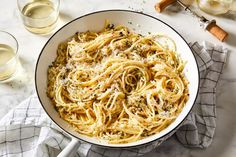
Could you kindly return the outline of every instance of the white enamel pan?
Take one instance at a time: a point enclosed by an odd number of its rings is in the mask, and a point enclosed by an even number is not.
[[[65,148],[59,156],[62,157],[74,156],[72,155],[77,151],[79,141],[85,141],[92,144],[103,147],[116,149],[129,148],[137,147],[155,142],[159,142],[174,133],[190,112],[195,102],[198,93],[199,81],[199,73],[197,64],[194,56],[190,48],[187,43],[181,35],[170,26],[164,22],[156,18],[149,15],[132,11],[124,10],[106,10],[88,14],[80,17],[68,23],[55,33],[47,42],[43,48],[39,56],[36,67],[35,76],[35,80],[36,90],[40,101],[45,111],[52,120],[63,130],[70,135],[72,139],[68,146]],[[189,81],[189,89],[190,97],[182,111],[175,121],[166,128],[159,133],[154,135],[135,142],[122,144],[108,144],[104,142],[91,137],[84,136],[74,131],[67,122],[60,118],[59,115],[51,103],[50,99],[46,96],[47,82],[47,70],[48,68],[56,58],[56,52],[59,44],[63,41],[77,32],[83,32],[88,30],[93,31],[97,31],[102,29],[104,25],[104,20],[108,20],[114,24],[121,24],[126,26],[130,28],[131,30],[141,34],[146,35],[150,33],[154,34],[159,33],[165,34],[172,38],[176,42],[177,48],[177,52],[183,60],[187,61],[184,71],[184,73]]]

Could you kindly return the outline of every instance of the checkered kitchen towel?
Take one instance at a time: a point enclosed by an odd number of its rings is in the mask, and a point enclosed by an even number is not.
[[[36,95],[33,95],[11,111],[2,119],[0,121],[0,157],[37,157],[51,157],[55,156],[69,143],[70,139],[68,136],[51,121],[42,108]],[[201,79],[200,84],[200,91],[194,108],[186,120],[178,130],[176,133],[177,138],[184,146],[206,148],[211,144],[213,138],[216,125],[216,101],[215,96],[216,88],[219,78],[222,73],[225,62],[226,62],[227,50],[221,47],[212,45],[208,43],[204,43],[201,47],[198,43],[192,43],[191,47],[197,59],[200,70],[200,75]],[[119,150],[98,148],[98,147],[91,145],[87,143],[81,142],[76,156],[99,157],[116,157],[138,156],[143,155],[155,148],[162,142],[160,142],[143,146],[139,148],[127,149]]]

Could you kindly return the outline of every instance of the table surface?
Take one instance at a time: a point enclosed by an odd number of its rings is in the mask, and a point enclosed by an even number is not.
[[[61,0],[60,13],[60,17],[61,21],[57,29],[64,24],[73,19],[82,15],[99,10],[114,9],[124,9],[133,10],[146,13],[158,18],[164,21],[175,28],[187,41],[208,41],[218,45],[222,45],[229,49],[229,58],[217,90],[217,125],[215,137],[212,145],[208,148],[203,150],[199,149],[192,149],[186,148],[181,145],[173,138],[165,142],[157,149],[145,156],[153,157],[172,156],[180,157],[181,156],[191,156],[195,157],[200,156],[229,157],[234,157],[236,153],[236,122],[234,114],[236,113],[236,70],[234,69],[236,66],[236,15],[231,14],[215,17],[208,15],[193,6],[194,10],[210,19],[216,18],[218,24],[226,30],[230,34],[226,43],[222,43],[200,28],[197,20],[187,14],[176,4],[169,7],[161,14],[157,13],[153,7],[158,0],[87,0]],[[37,58],[43,46],[51,35],[43,36],[36,35],[27,31],[22,24],[17,7],[16,1],[1,0],[0,11],[0,30],[4,30],[13,34],[17,39],[19,43],[19,55],[22,68],[20,73],[17,78],[8,83],[0,84],[0,118],[2,118],[9,110],[13,108],[26,98],[35,92],[34,83],[34,71]]]

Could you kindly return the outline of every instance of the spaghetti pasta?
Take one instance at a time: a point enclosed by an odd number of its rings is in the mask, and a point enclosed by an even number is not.
[[[48,70],[48,86],[47,93],[62,118],[72,125],[76,131],[82,134],[98,138],[114,144],[133,142],[157,133],[166,128],[172,122],[173,122],[181,111],[189,97],[188,86],[188,82],[183,73],[184,63],[176,53],[176,47],[174,41],[167,37],[162,35],[152,35],[144,36],[130,32],[128,28],[124,26],[115,26],[106,22],[104,29],[99,32],[90,32],[90,31],[78,33],[58,46],[57,57]],[[159,42],[164,39],[169,42]]]

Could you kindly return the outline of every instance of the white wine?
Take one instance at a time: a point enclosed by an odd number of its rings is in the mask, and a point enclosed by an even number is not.
[[[231,6],[233,1],[231,0],[197,0],[197,3],[200,9],[207,13],[214,15],[224,14],[230,10]]]
[[[1,81],[5,80],[9,78],[15,73],[17,64],[17,60],[13,58],[17,57],[16,56],[16,54],[14,52],[13,48],[8,45],[4,44],[0,44],[0,81]]]
[[[32,32],[38,34],[44,34],[48,33],[53,30],[56,26],[57,25],[58,17],[59,12],[54,7],[52,2],[47,0],[43,0],[39,1],[35,1],[28,3],[23,7],[22,11],[23,17],[23,21],[25,25],[26,29],[27,29]]]

